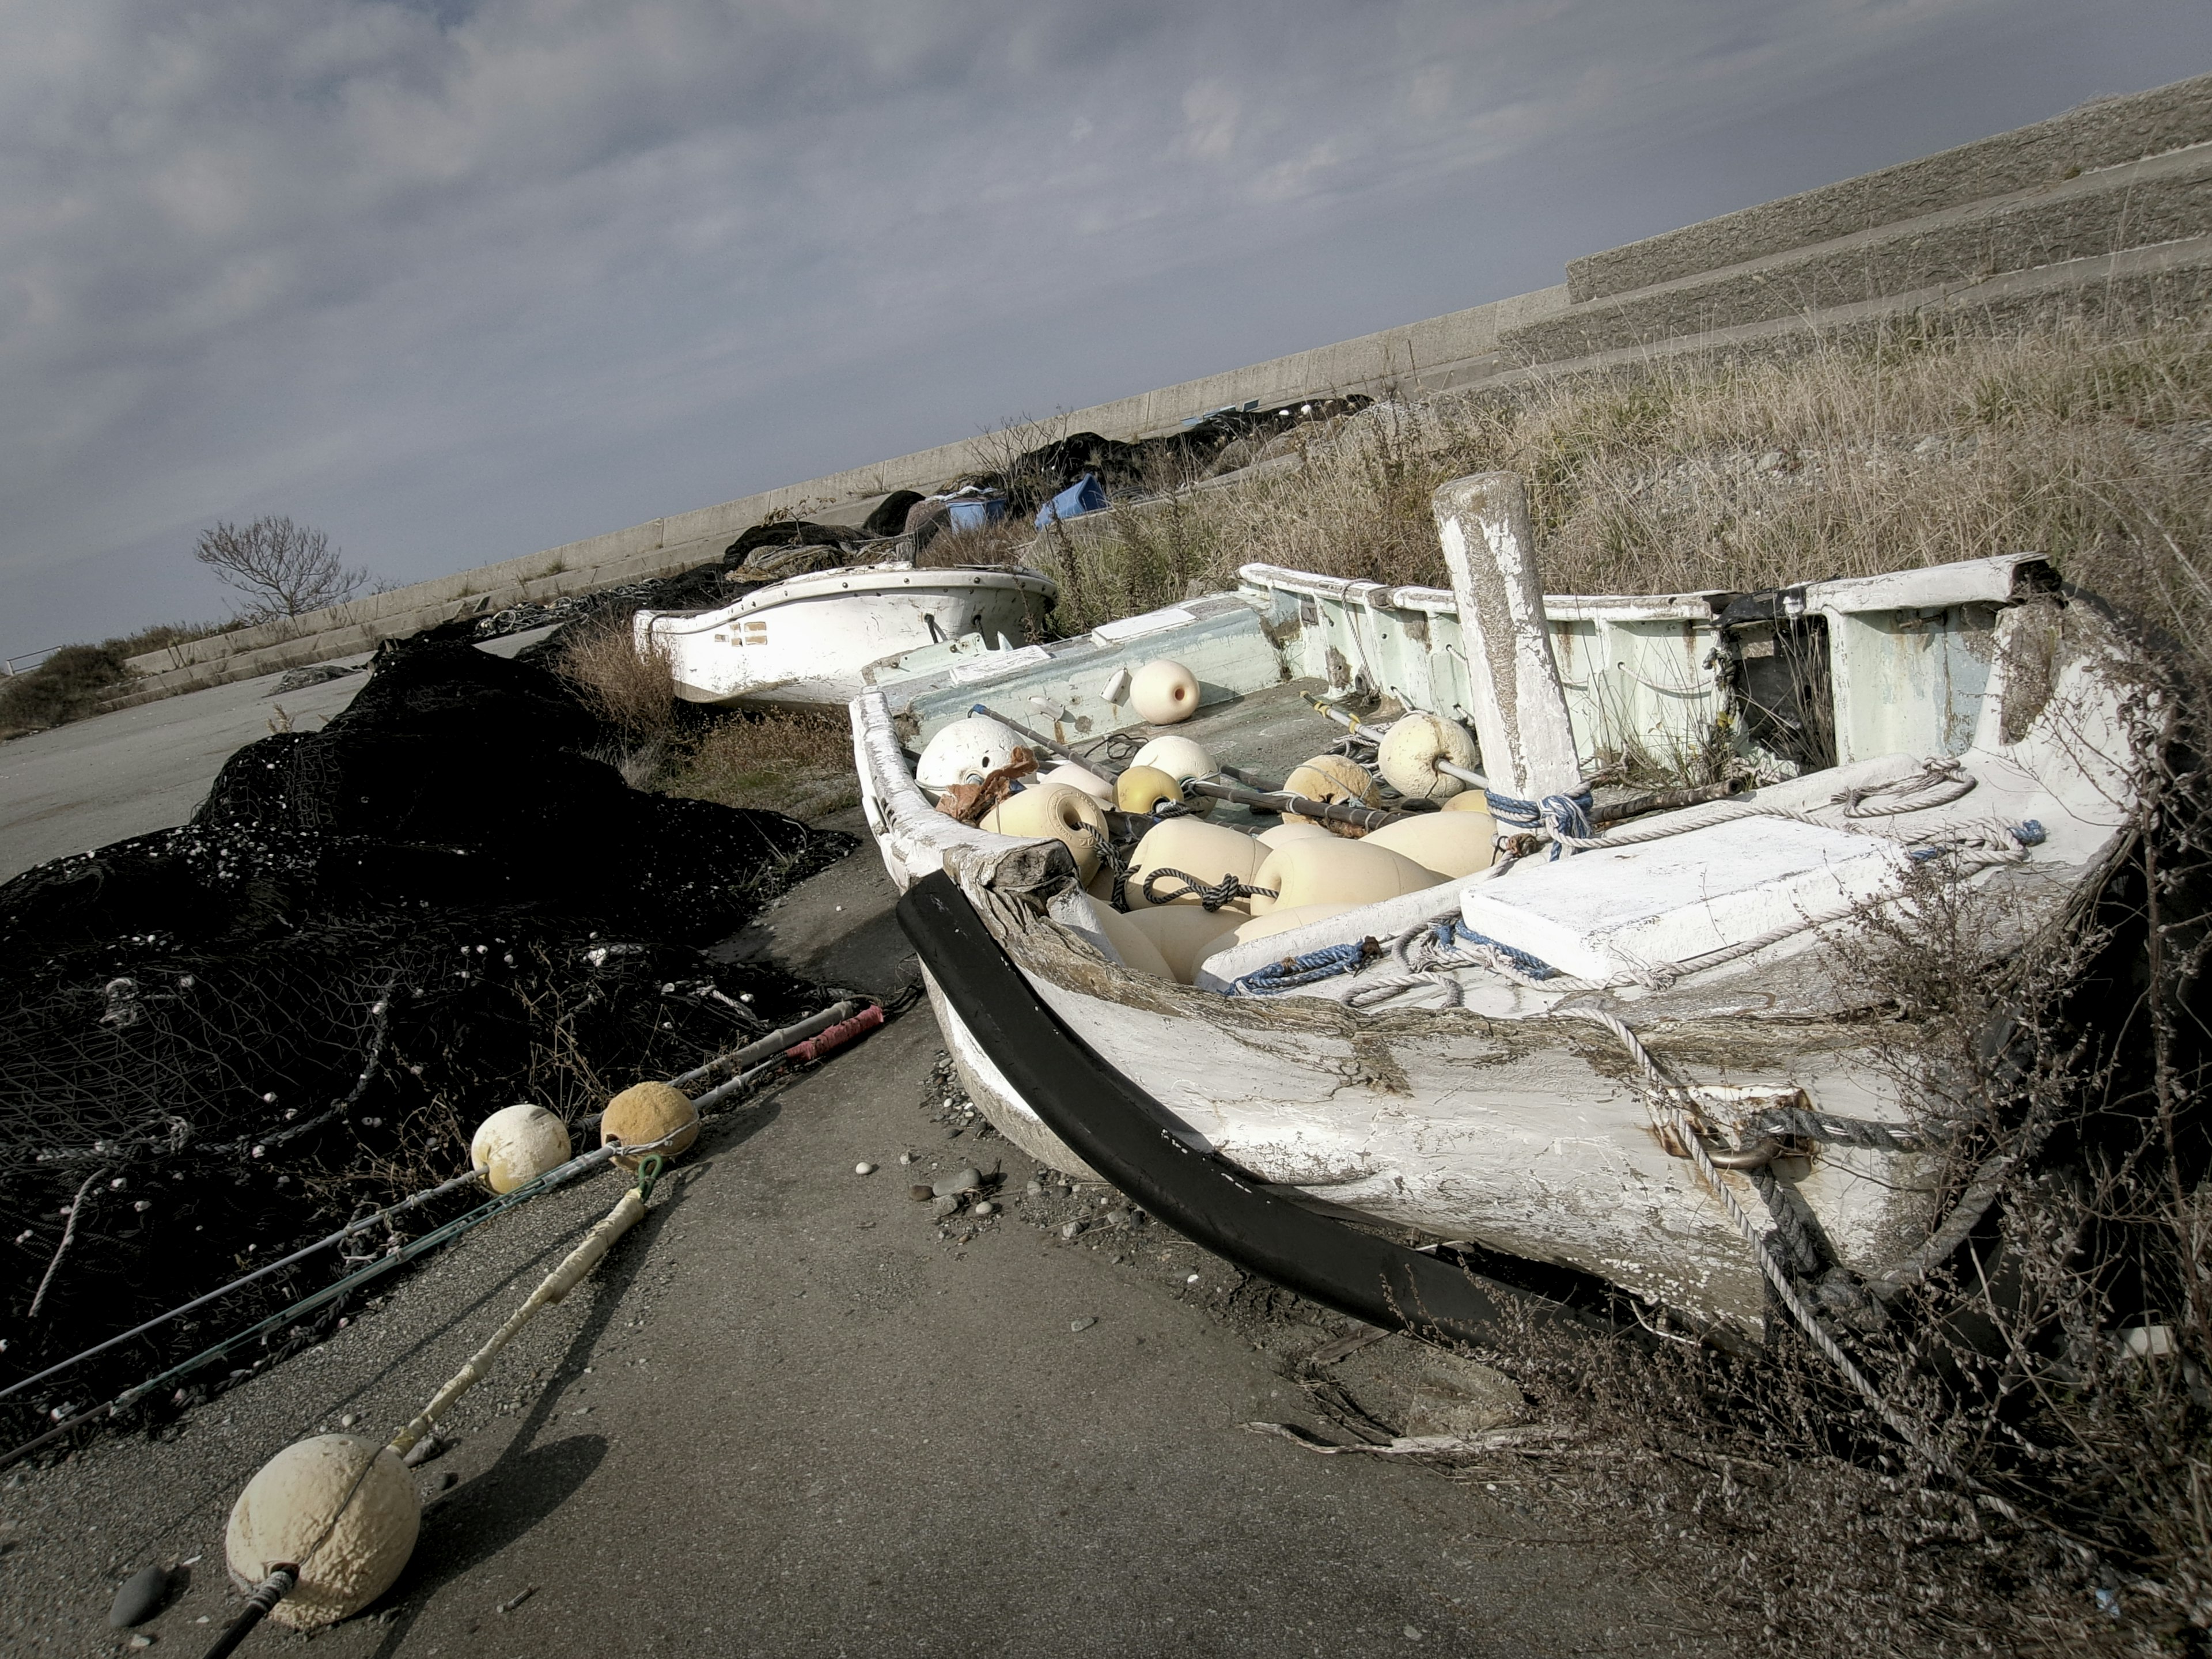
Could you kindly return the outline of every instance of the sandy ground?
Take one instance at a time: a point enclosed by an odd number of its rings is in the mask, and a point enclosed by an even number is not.
[[[862,1044],[719,1120],[593,1280],[528,1329],[447,1422],[457,1444],[417,1473],[422,1531],[403,1577],[368,1613],[313,1639],[324,1656],[1058,1654],[1428,1652],[1498,1655],[1700,1650],[1697,1610],[1676,1607],[1621,1547],[1521,1508],[1515,1496],[1401,1461],[1318,1456],[1239,1425],[1289,1420],[1342,1439],[1300,1385],[1297,1362],[1354,1327],[1243,1276],[1153,1224],[1109,1224],[1115,1194],[1061,1183],[966,1115],[939,1068],[942,1043],[926,1003]],[[157,1650],[199,1653],[239,1605],[222,1569],[222,1523],[239,1487],[276,1449],[355,1415],[357,1432],[386,1435],[407,1419],[617,1197],[626,1177],[611,1170],[484,1225],[405,1279],[327,1342],[196,1407],[156,1437],[120,1435],[0,1480],[0,1641],[11,1654],[129,1652],[106,1618],[117,1584],[147,1563],[180,1567],[179,1593],[143,1630]],[[866,844],[724,946],[847,984],[887,990],[913,972],[880,864]],[[1386,1418],[1419,1386],[1454,1387],[1453,1364],[1393,1337],[1327,1368]],[[967,1164],[999,1176],[1000,1216],[937,1219],[908,1185]],[[47,775],[46,831],[76,851],[138,809],[111,780],[71,811]],[[98,757],[133,739],[93,721],[47,736]],[[17,823],[19,770],[0,769],[0,823]],[[243,1651],[292,1651],[306,1638],[268,1626]],[[222,759],[204,727],[198,788]],[[161,787],[185,799],[182,763]]]

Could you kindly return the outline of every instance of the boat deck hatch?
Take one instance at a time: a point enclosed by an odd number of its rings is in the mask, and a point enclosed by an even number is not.
[[[1762,817],[1719,824],[1694,833],[1613,849],[1593,850],[1553,862],[1525,861],[1505,880],[1468,887],[1462,898],[1462,918],[1477,933],[1532,953],[1565,973],[1599,981],[1692,958],[1784,928],[1806,927],[1894,890],[1906,865],[1905,854],[1895,844],[1838,830]]]

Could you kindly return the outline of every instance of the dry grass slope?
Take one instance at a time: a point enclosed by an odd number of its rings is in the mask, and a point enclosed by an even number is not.
[[[2212,612],[2203,551],[2212,514],[2212,334],[2195,319],[2129,329],[2084,326],[2008,335],[1951,328],[1820,345],[1788,360],[1687,360],[1377,407],[1350,419],[1336,440],[1309,447],[1303,465],[1235,490],[1186,491],[1164,505],[1118,510],[1038,545],[1037,560],[1063,586],[1058,622],[1069,631],[1233,583],[1238,566],[1254,560],[1397,584],[1445,581],[1427,503],[1437,483],[1472,471],[1512,469],[1530,479],[1549,591],[1631,592],[1755,588],[1836,574],[1869,574],[2030,548],[2051,555],[2066,575],[2197,642]]]

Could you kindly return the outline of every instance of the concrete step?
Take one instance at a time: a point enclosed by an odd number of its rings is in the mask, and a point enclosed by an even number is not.
[[[2186,240],[2001,274],[1973,283],[1948,285],[1740,325],[1508,369],[1494,377],[1493,384],[1506,386],[1650,364],[1670,358],[1729,355],[1751,358],[1787,357],[1811,346],[1875,341],[1904,320],[1942,325],[1947,319],[1970,319],[1975,328],[2026,327],[2069,319],[2142,319],[2148,317],[2197,315],[2212,307],[2212,233]]]
[[[1622,295],[1583,302],[1506,333],[1500,346],[1522,364],[1553,362],[1937,288],[1977,283],[1996,276],[2186,240],[2212,231],[2212,143],[2069,179],[1967,204]]]
[[[1625,294],[2021,191],[2212,140],[2212,75],[2136,94],[2091,103],[2048,120],[1860,177],[1785,198],[1575,260],[1567,266],[1569,298],[1577,302]]]

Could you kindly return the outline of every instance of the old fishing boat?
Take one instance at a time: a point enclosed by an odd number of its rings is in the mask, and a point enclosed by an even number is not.
[[[1750,593],[1545,597],[1516,477],[1489,474],[1443,487],[1435,506],[1452,589],[1377,586],[1252,564],[1236,589],[1107,626],[962,681],[928,661],[885,665],[849,707],[865,806],[962,1078],[997,1127],[1044,1162],[1076,1172],[1090,1164],[1248,1265],[1370,1318],[1433,1316],[1471,1280],[1401,1245],[1452,1241],[1664,1306],[1705,1328],[1759,1330],[1778,1297],[1805,1322],[1911,1281],[1960,1237],[1959,1184],[1937,1153],[1969,1131],[1881,1065],[1860,946],[1949,896],[1974,895],[1994,952],[2032,948],[2090,903],[2130,844],[2131,757],[2155,693],[2148,659],[2108,611],[2027,554]],[[1056,823],[1006,800],[976,824],[930,799],[932,740],[983,716],[1080,759],[1103,829],[1064,802]],[[1386,763],[1401,723],[1430,727],[1395,808],[1316,750],[1380,736]],[[1158,734],[1189,738],[1215,766],[1130,797],[1114,760]],[[1169,726],[1132,719],[1131,678],[1161,660],[1190,671],[1197,713]],[[1591,789],[1626,762],[1705,781],[1696,790]],[[1174,826],[1196,852],[1172,862],[1144,848]],[[1267,836],[1243,865],[1219,834]],[[1384,712],[1330,723],[1316,708],[1358,704]]]
[[[933,643],[957,646],[958,656],[980,656],[1013,649],[1036,635],[1057,592],[1051,580],[1033,571],[995,566],[917,568],[910,562],[895,561],[817,570],[759,587],[729,606],[702,611],[639,611],[632,623],[641,653],[659,648],[672,659],[678,696],[702,704],[774,707],[842,707],[864,687],[869,668]]]

